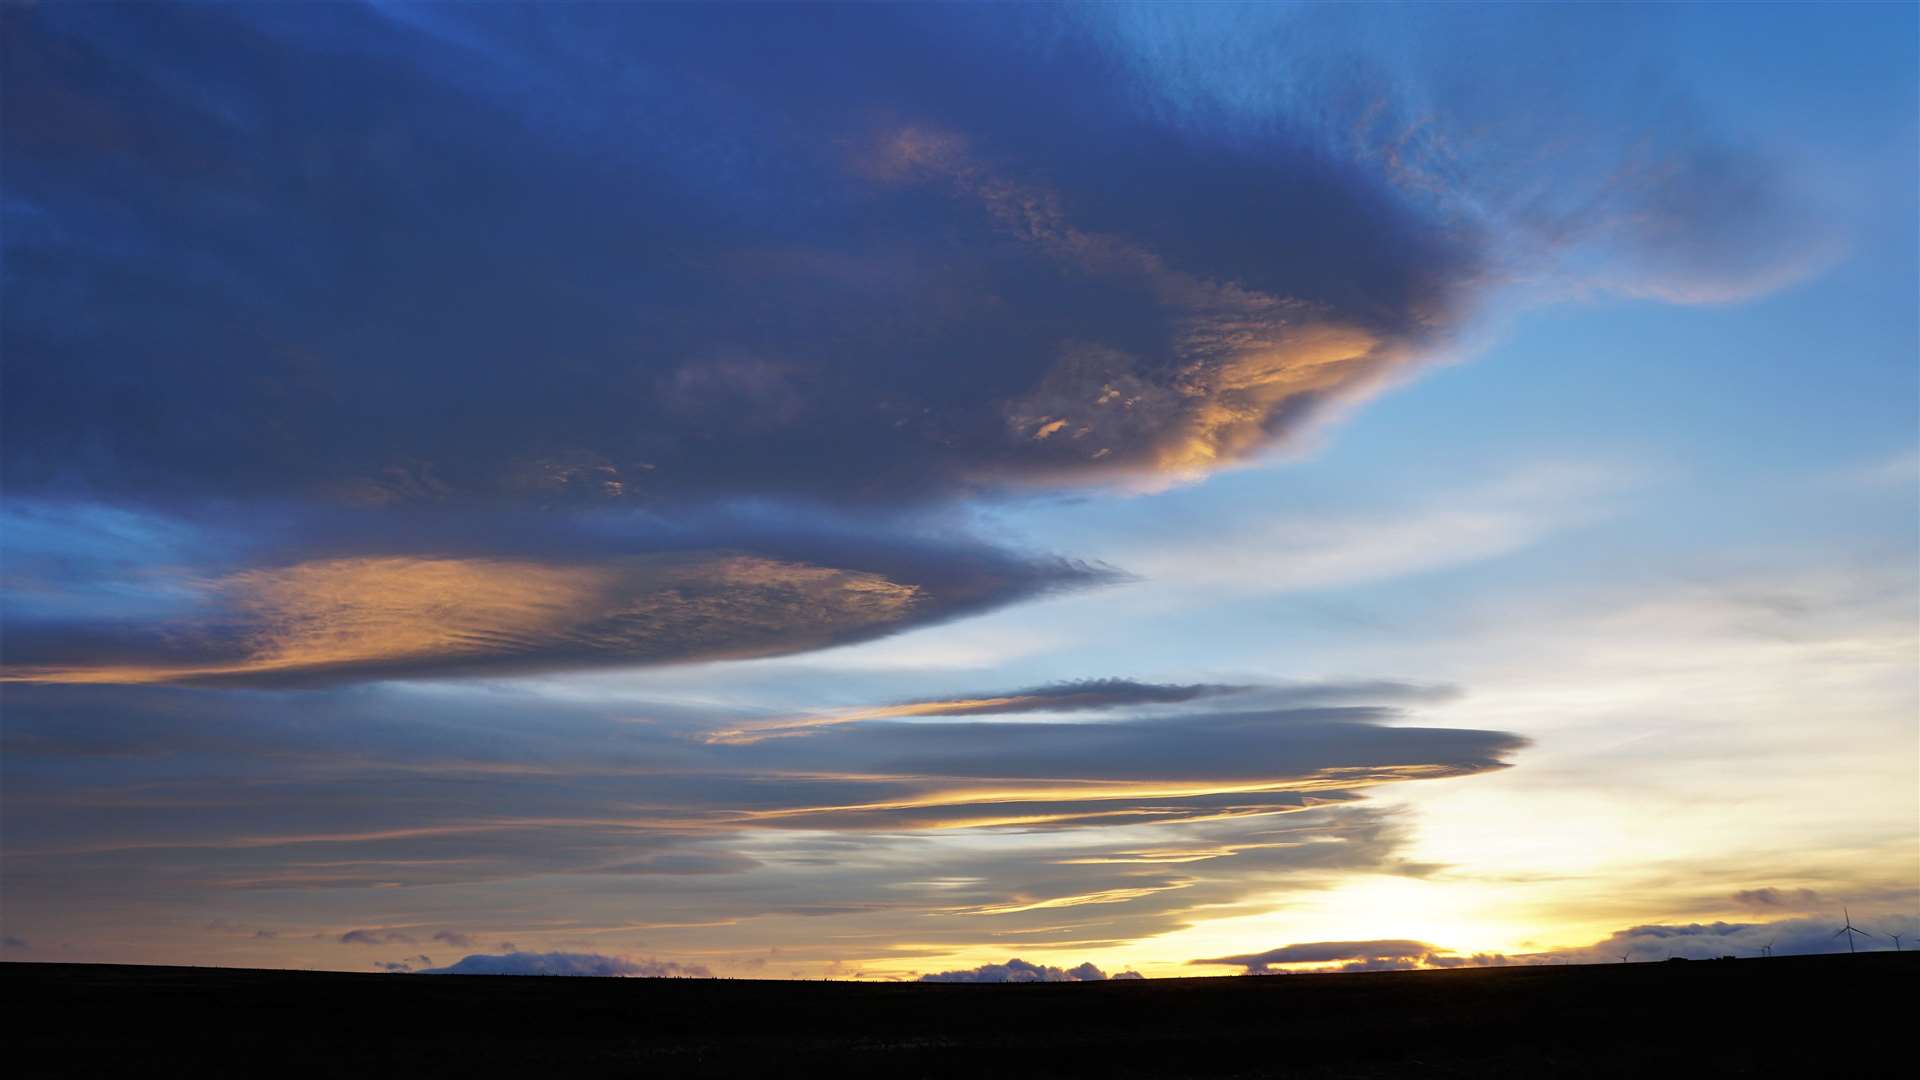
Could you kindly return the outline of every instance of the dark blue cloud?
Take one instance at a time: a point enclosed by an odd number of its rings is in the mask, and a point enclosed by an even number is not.
[[[634,8],[493,6],[393,17],[362,8],[83,8],[8,12],[9,289],[5,478],[18,491],[76,488],[126,497],[311,495],[385,502],[682,502],[732,494],[892,500],[1185,465],[1187,450],[1239,458],[1324,404],[1352,393],[1444,319],[1473,245],[1303,125],[1276,124],[1259,145],[1195,139],[1140,105],[1138,80],[1078,21],[1051,11]],[[1295,358],[1333,350],[1353,361],[1341,378],[1276,385]],[[1205,407],[1230,400],[1252,412],[1246,430],[1212,430]]]
[[[0,327],[0,477],[10,493],[94,526],[134,514],[193,583],[227,583],[220,595],[148,576],[121,556],[62,545],[8,568],[7,663],[41,677],[90,662],[174,678],[343,679],[763,656],[859,640],[1098,579],[1088,568],[967,542],[950,509],[961,497],[1205,473],[1241,461],[1396,378],[1440,347],[1490,280],[1491,236],[1560,246],[1574,208],[1602,207],[1606,236],[1694,283],[1649,279],[1652,292],[1720,289],[1697,273],[1756,249],[1743,222],[1793,218],[1766,162],[1677,124],[1565,200],[1530,198],[1562,181],[1523,153],[1541,134],[1447,79],[1424,38],[1399,79],[1324,59],[1394,51],[1367,15],[1220,9],[1204,19],[1152,8],[521,5],[455,7],[50,5],[6,10],[4,270],[10,315]],[[593,565],[619,604],[528,625],[477,618],[447,647],[319,652],[289,646],[313,615],[277,607],[288,570],[332,574],[344,559],[458,559],[513,573]],[[652,616],[685,592],[621,558],[693,552],[708,570],[740,554],[800,570],[846,573],[829,613],[878,580],[919,591],[895,619],[849,610],[811,626],[757,588],[702,578],[691,624]],[[1510,31],[1515,47],[1564,36],[1572,16]],[[1480,112],[1493,119],[1488,145],[1448,135]],[[1575,104],[1584,98],[1528,61],[1515,69]],[[222,521],[219,543],[179,530]]]

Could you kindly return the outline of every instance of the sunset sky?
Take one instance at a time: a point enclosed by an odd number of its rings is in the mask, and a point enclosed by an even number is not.
[[[1879,949],[1920,933],[1920,18],[1915,6],[418,6],[7,5],[1,95],[4,322],[0,324],[0,959],[412,971],[444,968],[814,978],[1157,976],[1834,951],[1843,905]]]

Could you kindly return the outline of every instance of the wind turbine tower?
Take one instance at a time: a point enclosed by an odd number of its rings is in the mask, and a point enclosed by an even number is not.
[[[1854,940],[1854,935],[1871,936],[1871,933],[1852,926],[1850,919],[1850,912],[1843,906],[1843,914],[1846,924],[1834,936],[1846,935],[1850,954],[1855,953]]]

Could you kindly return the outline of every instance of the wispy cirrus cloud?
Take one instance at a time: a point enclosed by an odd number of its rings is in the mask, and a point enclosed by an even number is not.
[[[1683,304],[1717,304],[1751,299],[1806,279],[1832,264],[1866,222],[1847,202],[1848,188],[1815,150],[1781,142],[1772,131],[1728,122],[1700,99],[1688,76],[1694,45],[1673,28],[1653,26],[1627,9],[1578,8],[1514,20],[1494,11],[1248,6],[1184,9],[1151,5],[1112,5],[1076,13],[1118,43],[1116,54],[1140,76],[1142,92],[1198,136],[1230,143],[1261,139],[1274,123],[1311,110],[1322,139],[1369,163],[1409,198],[1423,201],[1482,243],[1482,283],[1544,287],[1549,297],[1607,292]],[[1457,72],[1463,56],[1501,57],[1462,79]],[[1630,89],[1606,77],[1625,66],[1642,75]]]
[[[1275,514],[1236,508],[1206,534],[1167,540],[1157,536],[1113,541],[1109,554],[1143,578],[1177,584],[1287,591],[1330,590],[1467,565],[1522,551],[1557,535],[1600,521],[1637,484],[1639,470],[1622,465],[1588,462],[1537,462],[1485,481],[1431,494],[1390,509],[1325,509],[1312,513]]]

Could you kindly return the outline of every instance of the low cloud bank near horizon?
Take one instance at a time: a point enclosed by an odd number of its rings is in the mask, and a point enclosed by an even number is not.
[[[1287,974],[1291,965],[1338,965],[1306,968],[1305,972],[1440,969],[1563,964],[1607,964],[1623,962],[1659,962],[1671,959],[1710,960],[1728,956],[1745,959],[1850,952],[1845,938],[1838,935],[1842,920],[1836,917],[1806,917],[1747,923],[1644,924],[1621,930],[1589,946],[1528,953],[1489,953],[1459,954],[1441,946],[1414,940],[1323,942],[1289,945],[1257,953],[1187,961],[1194,966],[1240,966],[1248,975]],[[1866,930],[1853,951],[1894,951],[1896,933],[1903,943],[1920,939],[1920,917],[1879,906],[1865,907],[1853,916],[1855,925]]]
[[[1285,946],[1260,953],[1188,961],[1194,965],[1242,966],[1247,974],[1269,974],[1279,965],[1339,962],[1341,971],[1396,970],[1415,967],[1435,952],[1435,947],[1426,943],[1407,940],[1377,940],[1373,941],[1343,941],[1308,943]]]
[[[434,975],[494,975],[663,978],[712,978],[712,974],[705,966],[652,959],[633,960],[625,957],[586,953],[548,952],[513,952],[502,954],[471,954],[446,967],[419,969],[414,973]]]
[[[1029,963],[1014,957],[1003,964],[985,964],[975,968],[921,975],[917,981],[924,983],[1038,983],[1093,982],[1116,980],[1135,980],[1144,978],[1138,972],[1124,971],[1110,976],[1090,961],[1069,969]]]
[[[1920,895],[1912,895],[1904,902],[1905,911],[1882,903],[1855,905],[1851,910],[1852,923],[1866,932],[1855,940],[1852,951],[1840,929],[1845,918],[1837,908],[1830,914],[1808,915],[1762,922],[1725,922],[1640,925],[1617,931],[1606,939],[1584,948],[1546,953],[1556,961],[1606,963],[1626,956],[1634,960],[1663,960],[1669,958],[1710,959],[1726,955],[1747,958],[1770,952],[1772,956],[1811,955],[1858,951],[1889,951],[1897,948],[1890,935],[1897,934],[1905,941],[1920,940],[1920,917],[1911,912],[1920,909]]]

